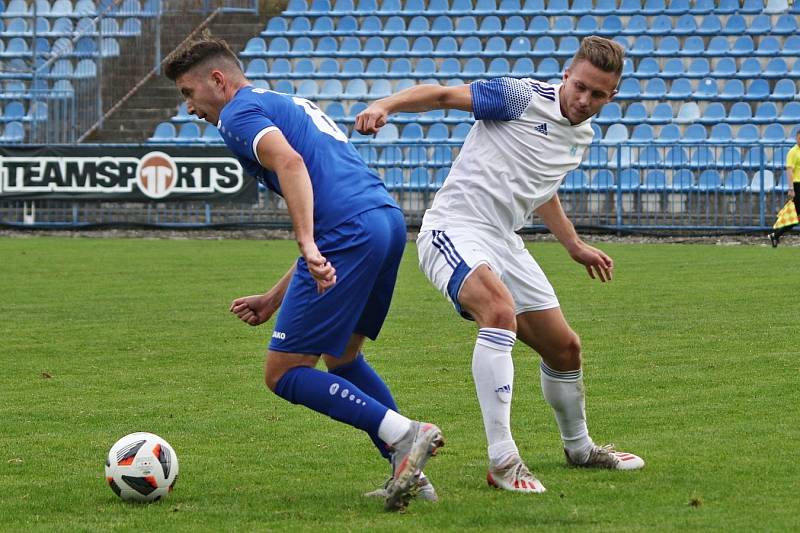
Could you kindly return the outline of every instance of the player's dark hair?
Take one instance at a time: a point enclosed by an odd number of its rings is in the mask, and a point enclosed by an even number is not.
[[[241,71],[241,67],[238,59],[225,40],[212,37],[209,32],[203,32],[198,40],[191,41],[171,54],[165,61],[164,72],[167,78],[173,81],[198,65],[213,61],[222,61]]]
[[[573,65],[580,61],[587,61],[595,67],[605,72],[613,73],[620,77],[622,75],[625,51],[619,43],[599,36],[588,36],[583,39],[578,50],[574,56],[572,62]]]

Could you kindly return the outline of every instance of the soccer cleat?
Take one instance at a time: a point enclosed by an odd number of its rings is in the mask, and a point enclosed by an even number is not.
[[[645,463],[642,458],[630,453],[615,451],[613,444],[609,444],[602,446],[593,445],[586,460],[582,462],[575,461],[565,449],[564,451],[569,465],[580,467],[601,468],[621,470],[630,470],[643,468]]]
[[[389,511],[401,511],[405,509],[419,484],[421,472],[426,463],[445,443],[440,429],[432,424],[413,421],[410,429],[402,439],[393,445],[393,451],[391,456],[393,469],[393,479],[386,487],[385,509]]]
[[[769,233],[768,236],[770,240],[772,247],[775,248],[778,246],[780,238],[773,233]]]
[[[491,486],[497,488],[515,492],[530,493],[542,493],[546,491],[543,485],[529,470],[518,455],[516,455],[504,465],[496,467],[490,466],[487,476],[487,483]]]
[[[437,502],[438,500],[438,496],[432,484],[427,477],[422,474],[419,479],[416,486],[410,492],[412,498],[417,498],[424,501]],[[391,477],[386,480],[382,487],[364,494],[365,497],[386,498],[388,494],[387,487],[393,482],[394,478]]]

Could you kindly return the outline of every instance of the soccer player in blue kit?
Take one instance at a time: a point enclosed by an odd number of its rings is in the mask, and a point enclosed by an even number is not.
[[[383,455],[391,460],[393,476],[383,491],[386,510],[402,510],[414,493],[433,490],[421,470],[426,462],[444,442],[440,429],[433,424],[413,421],[400,414],[387,386],[360,353],[366,337],[376,339],[388,311],[406,239],[404,216],[377,175],[370,171],[342,131],[318,107],[308,100],[253,87],[243,74],[240,63],[225,41],[206,35],[175,52],[165,63],[165,75],[177,85],[190,113],[217,126],[222,137],[247,172],[285,199],[301,255],[291,269],[266,294],[236,298],[229,309],[248,325],[263,324],[280,308],[266,358],[265,383],[276,395],[367,432]],[[320,356],[326,364],[328,373],[315,369]]]

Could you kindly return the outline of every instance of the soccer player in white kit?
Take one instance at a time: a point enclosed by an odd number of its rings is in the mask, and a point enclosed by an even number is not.
[[[567,462],[571,465],[625,470],[642,468],[645,462],[638,456],[593,443],[587,428],[580,339],[565,320],[551,284],[516,233],[535,212],[577,263],[584,265],[590,277],[604,282],[612,279],[613,261],[607,254],[583,242],[562,209],[556,190],[567,173],[578,166],[594,134],[589,119],[613,98],[623,70],[624,51],[618,43],[593,35],[583,40],[560,84],[553,85],[530,79],[497,78],[459,86],[418,85],[377,101],[356,117],[356,130],[366,134],[376,133],[393,112],[421,112],[433,109],[459,109],[473,112],[476,120],[444,184],[425,214],[417,241],[420,267],[431,282],[450,300],[461,315],[477,322],[479,329],[472,359],[472,370],[487,436],[489,461],[488,484],[506,490],[529,493],[545,492],[545,487],[524,465],[510,430],[510,410],[514,371],[511,353],[517,337],[541,355],[541,384],[544,397],[553,410],[562,438]]]

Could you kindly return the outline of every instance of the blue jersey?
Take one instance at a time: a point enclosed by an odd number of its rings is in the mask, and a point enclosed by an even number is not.
[[[256,154],[256,147],[263,135],[278,129],[304,161],[309,173],[314,195],[314,226],[315,236],[321,235],[351,218],[368,210],[383,206],[397,206],[379,177],[368,168],[358,153],[338,126],[313,103],[305,99],[250,86],[245,86],[238,90],[234,97],[222,110],[218,128],[223,139],[242,164],[244,170],[276,193],[281,194],[277,175],[260,164]]]

